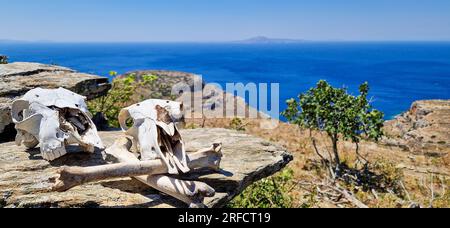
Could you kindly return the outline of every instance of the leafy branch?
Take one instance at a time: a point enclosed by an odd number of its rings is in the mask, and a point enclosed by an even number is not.
[[[311,133],[310,136],[316,152],[321,158],[324,164],[333,165],[332,172],[332,176],[339,176],[342,164],[338,147],[338,142],[342,140],[350,140],[356,144],[356,153],[358,157],[362,157],[359,153],[359,144],[361,140],[379,140],[383,135],[382,127],[384,122],[383,118],[385,114],[373,108],[367,98],[368,97],[369,87],[368,83],[362,84],[359,89],[360,94],[357,96],[350,95],[345,88],[335,88],[325,81],[321,80],[315,88],[312,88],[304,94],[299,95],[298,100],[294,99],[287,100],[288,108],[281,114],[287,118],[289,122],[311,130],[325,132],[332,142],[332,153],[327,160],[320,152],[317,147],[316,141]]]
[[[107,118],[108,122],[111,127],[119,127],[119,124],[117,118],[122,108],[126,107],[128,103],[134,94],[137,88],[144,86],[153,84],[158,78],[158,76],[152,75],[143,75],[140,81],[137,80],[137,76],[133,73],[122,77],[117,77],[117,72],[112,71],[108,74],[114,78],[111,89],[108,94],[102,97],[96,99],[89,102],[88,105],[90,112],[94,114],[101,113]]]

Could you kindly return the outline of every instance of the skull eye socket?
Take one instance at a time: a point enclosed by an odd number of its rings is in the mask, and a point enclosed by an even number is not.
[[[19,119],[20,117],[19,121],[22,121],[24,118],[24,110],[20,111],[18,114]]]
[[[184,104],[182,102],[180,105],[180,110],[183,111],[184,109]]]
[[[130,128],[134,126],[134,120],[132,118],[128,118],[125,122],[127,128]]]

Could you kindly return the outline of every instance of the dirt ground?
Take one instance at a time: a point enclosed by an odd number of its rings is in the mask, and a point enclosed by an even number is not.
[[[400,189],[396,192],[391,191],[383,192],[378,192],[374,190],[368,191],[363,190],[356,186],[349,185],[344,187],[358,200],[369,207],[450,207],[450,157],[448,153],[416,153],[407,151],[403,148],[375,142],[361,142],[360,147],[360,154],[371,164],[375,164],[383,174],[399,183]],[[312,145],[309,130],[303,130],[296,126],[281,122],[277,128],[270,130],[262,129],[259,120],[241,119],[237,124],[228,119],[217,119],[199,120],[188,120],[185,127],[189,128],[210,127],[232,128],[242,130],[251,135],[255,135],[279,144],[288,149],[294,156],[294,160],[289,166],[294,172],[294,186],[289,194],[294,198],[294,207],[301,207],[356,207],[355,203],[338,196],[322,184],[328,179],[328,173],[320,164],[320,158],[316,153]],[[340,142],[339,148],[342,153],[341,158],[345,163],[354,168],[361,167],[361,162],[358,163],[358,157],[355,152],[355,145],[349,142]],[[319,150],[325,157],[331,149],[331,144],[327,136],[313,131],[312,136],[317,139]]]

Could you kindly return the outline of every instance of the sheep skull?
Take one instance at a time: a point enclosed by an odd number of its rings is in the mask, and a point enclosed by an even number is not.
[[[65,147],[66,145],[77,144],[86,152],[93,153],[96,147],[104,150],[103,145],[96,128],[90,117],[84,97],[63,88],[55,89],[44,89],[38,88],[29,91],[20,99],[13,102],[12,109],[12,118],[17,131],[16,142],[19,146],[22,144],[29,148],[40,147],[41,154],[44,159],[51,161],[63,156],[67,153]]]
[[[126,134],[133,137],[134,144],[138,146],[138,149],[141,155],[141,160],[151,160],[160,158],[167,166],[170,174],[179,174],[179,171],[186,173],[190,171],[187,164],[187,158],[184,143],[180,134],[175,124],[183,119],[183,107],[182,103],[172,101],[152,99],[131,106],[122,110],[119,115],[119,123]],[[133,126],[129,128],[127,124],[128,119],[133,121]]]

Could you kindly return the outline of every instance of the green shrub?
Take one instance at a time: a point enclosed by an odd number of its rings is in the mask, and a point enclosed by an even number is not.
[[[371,193],[373,190],[379,193],[395,193],[397,197],[404,198],[404,192],[401,186],[404,176],[403,170],[400,168],[398,168],[396,164],[388,160],[384,159],[379,159],[369,163],[365,164],[363,168],[359,169],[350,167],[345,164],[342,165],[342,171],[341,175],[339,179],[343,185],[344,185],[350,190],[356,193],[360,192],[364,192]]]
[[[235,208],[289,208],[293,206],[293,199],[289,194],[292,188],[293,184],[293,170],[288,168],[278,174],[272,177],[267,178],[255,183],[247,188],[243,193],[238,196],[229,203],[228,207]]]
[[[375,161],[375,163],[370,165],[371,171],[377,174],[378,179],[373,179],[372,184],[380,189],[385,189],[393,191],[399,195],[403,195],[403,189],[401,189],[400,183],[404,178],[404,174],[402,169],[398,168],[396,164],[390,161],[383,159]]]
[[[229,128],[234,130],[241,131],[245,131],[246,129],[245,130],[245,125],[242,120],[242,119],[236,117],[231,120]]]
[[[5,56],[0,55],[0,64],[8,64],[8,58],[9,57]]]
[[[115,77],[113,81],[111,89],[106,96],[101,97],[88,102],[88,106],[91,113],[95,115],[97,113],[103,113],[108,120],[108,124],[112,127],[119,127],[118,116],[121,110],[127,106],[129,101],[135,93],[136,89],[141,86],[152,85],[159,77],[152,75],[146,75],[142,76],[142,79],[139,83],[136,78],[136,74],[130,74],[120,78],[116,78],[118,72],[112,71],[109,73],[111,77]]]
[[[194,123],[188,123],[190,124],[186,124],[184,127],[184,129],[196,129],[199,127]]]
[[[444,187],[442,192],[436,192],[435,200],[432,202],[431,203],[433,208],[449,208],[450,206],[450,189]],[[450,186],[450,179],[447,179],[446,177],[442,177],[445,179],[441,182],[442,186]]]

